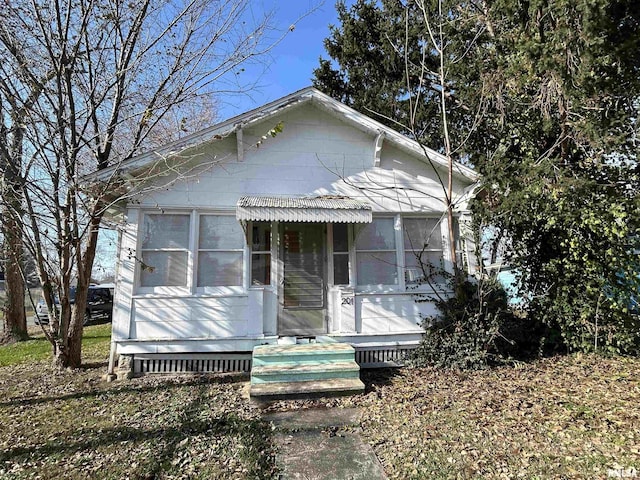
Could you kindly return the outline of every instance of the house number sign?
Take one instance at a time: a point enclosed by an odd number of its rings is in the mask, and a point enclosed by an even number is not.
[[[341,305],[348,305],[350,306],[354,304],[354,297],[344,297],[343,296]]]

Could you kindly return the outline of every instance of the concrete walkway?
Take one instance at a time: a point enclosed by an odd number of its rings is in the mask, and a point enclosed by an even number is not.
[[[337,409],[314,409],[268,414],[263,418],[273,423],[277,431],[276,440],[279,444],[280,450],[278,461],[283,471],[282,480],[304,479],[309,480],[354,480],[358,479],[377,480],[386,480],[386,476],[379,462],[370,446],[364,442],[358,433],[340,430],[341,427],[358,425],[361,412],[357,409]]]

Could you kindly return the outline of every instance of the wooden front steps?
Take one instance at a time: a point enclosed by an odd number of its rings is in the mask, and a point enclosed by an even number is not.
[[[359,366],[355,361],[355,349],[347,343],[310,343],[308,344],[278,345],[266,345],[254,347],[253,353],[250,394],[251,398],[259,400],[273,400],[285,398],[330,395],[345,395],[364,391],[364,386],[359,377]]]

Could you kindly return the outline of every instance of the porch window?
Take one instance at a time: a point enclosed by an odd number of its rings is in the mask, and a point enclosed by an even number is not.
[[[368,224],[358,233],[356,243],[356,259],[357,279],[358,285],[397,285],[398,283],[394,218],[374,218],[372,223]]]
[[[333,224],[333,258],[334,280],[334,285],[349,285],[349,253],[348,230],[348,225],[343,223]]]
[[[251,276],[251,285],[269,285],[271,282],[271,222],[254,222],[252,228]]]
[[[442,282],[443,242],[439,218],[403,218],[403,229],[405,264],[404,273],[406,285]]]
[[[145,214],[143,224],[141,254],[143,264],[141,270],[140,281],[141,287],[172,286],[187,286],[187,280],[189,245],[190,215],[180,214]]]
[[[200,215],[199,220],[197,287],[218,286],[242,286],[244,239],[243,231],[238,221],[232,215]]]

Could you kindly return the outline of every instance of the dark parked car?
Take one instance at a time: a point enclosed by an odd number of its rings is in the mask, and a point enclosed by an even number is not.
[[[86,325],[91,321],[98,318],[106,319],[110,321],[112,316],[113,302],[113,296],[112,287],[105,285],[93,285],[89,287],[86,307],[83,324]],[[40,299],[36,307],[35,324],[47,324],[49,320],[47,306],[44,299]],[[72,305],[75,301],[75,287],[71,287],[70,294],[70,298]],[[57,297],[55,300],[56,306],[60,305]]]

